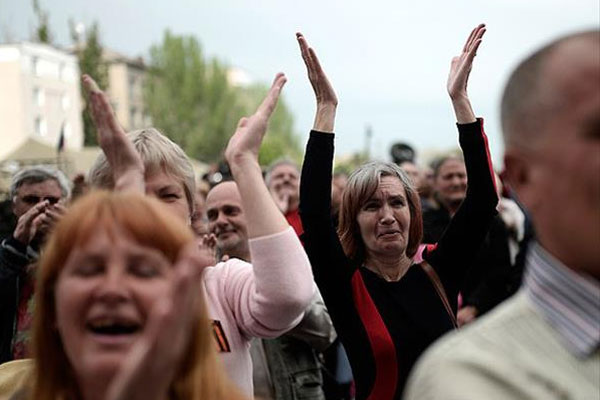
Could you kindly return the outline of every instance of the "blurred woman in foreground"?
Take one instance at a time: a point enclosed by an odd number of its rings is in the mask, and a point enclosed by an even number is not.
[[[225,377],[217,358],[208,321],[201,280],[203,270],[192,232],[184,223],[172,217],[158,201],[138,194],[95,192],[79,200],[57,226],[49,241],[39,269],[33,337],[34,365],[31,377],[24,372],[27,383],[11,398],[45,400],[70,399],[94,400],[157,399],[242,399]],[[0,369],[0,374],[11,374],[11,369],[25,371],[20,364],[32,362],[27,360],[4,364]]]

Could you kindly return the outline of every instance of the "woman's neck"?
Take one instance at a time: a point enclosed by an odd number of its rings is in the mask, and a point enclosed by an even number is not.
[[[407,257],[405,251],[400,257],[396,256],[387,256],[369,255],[365,260],[364,264],[366,268],[374,272],[385,280],[391,282],[400,280],[408,270],[412,263],[412,259]]]

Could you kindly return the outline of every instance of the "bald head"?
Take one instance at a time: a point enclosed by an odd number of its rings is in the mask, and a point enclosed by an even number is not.
[[[571,62],[573,55],[577,61],[587,54],[591,62],[600,57],[600,31],[586,31],[557,39],[534,53],[522,62],[514,71],[509,78],[502,97],[501,108],[501,115],[502,127],[506,147],[514,147],[525,148],[532,147],[544,138],[545,129],[551,121],[551,117],[565,107],[570,102],[573,95],[577,96],[572,85],[575,71]],[[593,81],[586,87],[597,90],[599,86],[592,86]]]
[[[242,207],[241,196],[235,182],[223,182],[209,191],[206,200],[206,210],[209,227],[209,231],[217,236],[217,246],[224,255],[250,261],[250,255],[248,241],[247,224]]]
[[[600,32],[596,31],[569,36],[556,41],[538,51],[519,66],[509,80],[502,102],[502,123],[506,143],[504,160],[507,176],[519,198],[531,215],[539,241],[545,249],[569,268],[591,274],[600,280],[600,184]]]

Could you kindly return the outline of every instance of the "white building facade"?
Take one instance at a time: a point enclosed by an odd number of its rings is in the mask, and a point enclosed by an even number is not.
[[[80,83],[78,62],[76,57],[49,45],[23,42],[18,44],[0,45],[0,160],[31,138],[51,146],[57,146],[62,132],[64,137],[64,148],[71,150],[80,150],[83,146],[83,125],[81,115]]]

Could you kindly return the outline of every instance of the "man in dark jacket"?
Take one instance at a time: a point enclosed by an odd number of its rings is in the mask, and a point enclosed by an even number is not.
[[[32,315],[33,281],[33,266],[38,260],[40,247],[51,228],[64,212],[64,207],[60,202],[68,198],[70,193],[69,182],[62,172],[48,167],[38,166],[23,169],[16,173],[11,182],[10,193],[13,213],[17,219],[17,224],[12,234],[0,242],[0,363],[28,356],[27,345]]]

